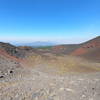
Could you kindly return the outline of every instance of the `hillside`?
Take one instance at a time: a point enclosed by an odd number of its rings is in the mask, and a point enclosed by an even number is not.
[[[17,47],[8,43],[0,43],[0,100],[99,100],[100,98],[100,61],[100,42],[99,37],[81,44],[71,45],[64,45],[50,46],[34,48],[27,46],[23,46]]]
[[[98,37],[97,37],[93,39],[82,44],[82,46],[81,46],[77,49],[72,52],[71,55],[75,56],[79,56],[84,57],[88,59],[91,59],[96,61],[96,60],[100,61],[100,36]]]

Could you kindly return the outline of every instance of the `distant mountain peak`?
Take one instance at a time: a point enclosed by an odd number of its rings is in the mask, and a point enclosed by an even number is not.
[[[44,41],[34,41],[36,42],[26,43],[18,43],[15,45],[20,46],[29,46],[33,47],[44,46],[53,46],[58,44],[54,42]]]

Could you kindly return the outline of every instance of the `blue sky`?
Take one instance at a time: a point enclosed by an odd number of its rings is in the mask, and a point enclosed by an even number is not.
[[[16,41],[23,42],[42,41],[55,41],[63,43],[77,43],[82,42],[97,36],[100,35],[100,0],[0,0],[0,40],[3,41],[12,42]]]

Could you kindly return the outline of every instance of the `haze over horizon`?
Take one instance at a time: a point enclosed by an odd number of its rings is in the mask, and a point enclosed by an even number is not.
[[[66,44],[73,43],[80,43],[96,37],[100,35],[100,28],[99,30],[100,22],[100,5],[99,7],[100,1],[98,0],[1,0],[0,3],[0,41],[7,42],[27,42],[42,41],[46,41],[62,43],[68,43]]]

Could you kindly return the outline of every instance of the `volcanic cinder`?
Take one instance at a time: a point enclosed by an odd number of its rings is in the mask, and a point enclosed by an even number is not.
[[[0,42],[0,100],[100,100],[100,36],[97,37],[89,41],[79,44],[60,45],[44,47],[40,47],[36,48],[25,46],[21,46],[17,47],[8,43],[6,43]]]

